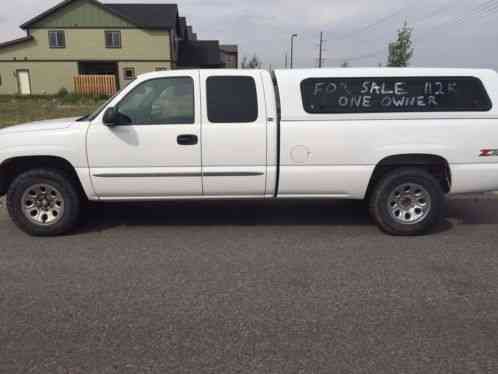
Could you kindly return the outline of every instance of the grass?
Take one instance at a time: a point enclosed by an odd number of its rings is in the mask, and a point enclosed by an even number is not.
[[[105,98],[82,97],[77,95],[67,94],[69,95],[49,96],[0,96],[0,128],[17,124],[25,123],[40,120],[69,117],[83,116],[94,111],[100,104],[104,102]]]

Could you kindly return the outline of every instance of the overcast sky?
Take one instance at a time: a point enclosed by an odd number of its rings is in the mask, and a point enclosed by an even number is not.
[[[320,30],[326,34],[325,54],[327,66],[337,66],[348,60],[352,66],[375,66],[386,61],[388,42],[395,38],[396,31],[406,19],[414,29],[415,53],[412,66],[485,67],[498,69],[498,0],[267,0],[177,0],[181,15],[186,16],[201,39],[216,39],[224,43],[239,44],[241,55],[257,54],[266,66],[283,67],[285,53],[290,51],[290,34],[296,33],[300,34],[295,44],[295,66],[300,67],[316,67]],[[59,0],[2,0],[0,19],[0,42],[24,35],[18,26],[27,20],[59,2]],[[128,2],[170,3],[175,1],[133,0],[108,0],[107,3]]]

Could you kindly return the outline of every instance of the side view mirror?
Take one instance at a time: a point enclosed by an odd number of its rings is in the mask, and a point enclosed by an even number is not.
[[[104,114],[103,118],[103,122],[106,126],[110,126],[111,127],[116,125],[117,119],[117,112],[115,108],[108,108]]]
[[[127,125],[131,123],[131,119],[127,116],[121,113],[115,108],[108,108],[104,114],[103,119],[104,126],[105,125],[111,127],[123,125]]]

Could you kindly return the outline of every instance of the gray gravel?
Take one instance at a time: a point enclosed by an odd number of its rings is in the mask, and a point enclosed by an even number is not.
[[[154,207],[142,205],[108,205],[91,209],[86,224],[74,235],[59,238],[33,239],[19,232],[0,212],[0,373],[370,373],[497,373],[498,365],[498,199],[468,198],[450,201],[447,221],[431,236],[416,238],[396,238],[385,236],[370,224],[361,202],[206,203],[167,204]]]

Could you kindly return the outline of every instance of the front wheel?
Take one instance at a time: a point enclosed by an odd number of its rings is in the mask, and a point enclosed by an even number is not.
[[[79,217],[81,201],[78,191],[69,177],[57,170],[42,169],[28,171],[20,175],[12,182],[7,195],[7,206],[9,214],[14,222],[20,229],[33,236],[53,236],[66,233],[74,228]]]
[[[443,215],[445,197],[439,182],[434,176],[423,170],[415,168],[402,168],[391,172],[378,182],[371,195],[369,205],[370,213],[373,219],[382,230],[388,234],[402,236],[412,236],[425,234],[435,227],[441,220]]]

